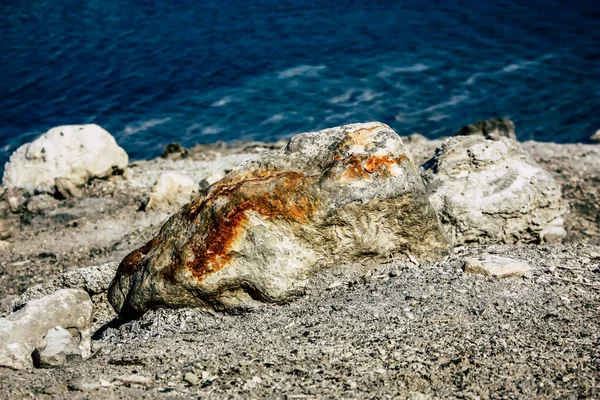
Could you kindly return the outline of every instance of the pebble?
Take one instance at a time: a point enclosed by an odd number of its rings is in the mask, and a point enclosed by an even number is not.
[[[464,258],[464,269],[465,273],[476,274],[480,274],[494,277],[527,276],[531,274],[531,268],[529,264],[521,260],[489,254],[482,254],[476,258]]]
[[[125,375],[114,378],[114,381],[118,383],[125,384],[134,385],[145,386],[150,384],[151,380],[149,377],[144,376],[135,374],[130,374],[132,375]]]
[[[193,386],[198,385],[200,382],[200,380],[197,375],[191,372],[186,372],[183,378],[183,379],[188,383]]]

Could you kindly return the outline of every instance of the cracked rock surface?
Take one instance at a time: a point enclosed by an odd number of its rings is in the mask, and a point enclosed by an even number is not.
[[[480,135],[451,137],[437,149],[433,158],[423,164],[422,175],[430,195],[430,199],[437,212],[450,240],[456,245],[474,243],[558,243],[566,236],[563,217],[567,210],[563,202],[560,188],[550,173],[540,167],[517,141],[493,135],[489,140]]]

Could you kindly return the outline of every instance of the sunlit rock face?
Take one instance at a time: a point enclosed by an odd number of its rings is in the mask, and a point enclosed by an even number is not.
[[[214,184],[204,194],[185,206],[164,225],[158,235],[144,246],[128,255],[121,263],[109,290],[109,298],[116,311],[123,317],[134,317],[149,309],[160,307],[207,306],[226,309],[252,301],[283,302],[301,293],[309,278],[328,266],[367,261],[385,261],[397,256],[433,259],[448,252],[448,246],[415,165],[399,136],[388,125],[367,122],[296,135],[283,150],[263,154],[243,164]]]
[[[430,199],[450,240],[456,245],[474,243],[558,243],[566,236],[563,217],[566,211],[560,188],[549,173],[537,165],[519,143],[508,138],[493,135],[486,139],[482,135],[452,137],[436,150],[435,156],[423,165],[422,175],[430,194]]]
[[[128,155],[116,142],[113,136],[98,125],[93,124],[60,126],[53,128],[35,140],[20,147],[11,155],[10,160],[6,165],[3,177],[3,185],[9,188],[17,187],[26,189],[31,192],[38,191],[44,191],[53,192],[56,185],[74,187],[80,186],[95,178],[105,178],[116,172],[124,170],[128,164]]]

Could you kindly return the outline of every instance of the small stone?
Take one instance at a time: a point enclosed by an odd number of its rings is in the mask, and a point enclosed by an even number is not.
[[[183,379],[191,385],[194,386],[199,384],[200,382],[200,380],[197,375],[191,372],[187,372],[184,376]]]
[[[551,225],[544,228],[540,233],[540,238],[542,243],[553,244],[561,243],[564,238],[566,237],[567,233],[565,229],[561,226],[555,226]],[[561,224],[562,225],[563,218],[560,218]]]
[[[523,261],[491,254],[483,254],[476,258],[465,258],[464,269],[465,273],[476,274],[480,274],[495,277],[526,276],[531,273],[531,268],[529,264]]]
[[[100,377],[99,382],[102,387],[112,387],[113,385],[108,380],[101,378]]]
[[[32,213],[39,213],[48,210],[56,208],[59,203],[55,198],[47,194],[43,194],[32,197],[27,204],[27,210]]]
[[[10,210],[14,213],[18,213],[24,210],[26,203],[26,199],[23,191],[17,188],[10,188],[6,190],[5,197],[7,203],[8,203]]]
[[[328,286],[328,289],[333,289],[342,286],[342,282],[338,280],[337,280],[333,282]]]
[[[173,172],[169,172],[161,175],[154,187],[149,197],[149,201],[145,209],[167,209],[173,207],[180,207],[190,201],[196,192],[196,186],[193,180],[186,176]]]
[[[83,192],[74,182],[67,178],[58,177],[60,178],[55,178],[55,189],[57,193],[61,196],[66,199],[71,197],[75,197],[75,198],[83,196]]]
[[[2,219],[0,219],[0,240],[4,240],[10,238],[12,234],[12,230],[6,221]]]
[[[73,338],[67,330],[59,326],[49,329],[43,340],[41,345],[37,347],[34,353],[34,363],[37,367],[44,368],[54,368],[61,367],[70,362],[82,359],[81,352],[78,346],[78,341]]]
[[[187,149],[186,149],[176,142],[174,142],[166,145],[166,146],[162,153],[161,157],[167,159],[172,159],[187,158],[189,154]]]
[[[146,386],[151,383],[151,379],[145,376],[134,374],[129,375],[125,375],[116,377],[115,376],[114,381],[121,384],[128,385]]]
[[[599,128],[590,138],[590,140],[593,142],[600,142],[600,130]]]
[[[500,118],[484,120],[463,127],[454,135],[459,136],[480,135],[489,138],[494,135],[501,137],[505,137],[516,141],[517,139],[515,132],[515,125],[510,119]]]
[[[596,259],[600,258],[600,253],[595,251],[592,251],[588,253],[589,257]]]
[[[102,386],[97,382],[75,382],[68,386],[70,391],[80,391],[84,392],[96,390],[100,388]]]

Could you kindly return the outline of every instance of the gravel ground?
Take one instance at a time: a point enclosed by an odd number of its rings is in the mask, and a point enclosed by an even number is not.
[[[572,210],[567,220],[570,244],[554,246],[493,246],[457,249],[450,259],[434,264],[417,266],[409,262],[394,261],[383,265],[364,265],[364,275],[345,277],[343,266],[316,277],[314,288],[292,303],[280,306],[260,305],[254,310],[233,316],[198,310],[157,310],[136,321],[122,324],[115,320],[96,332],[91,359],[56,370],[14,371],[0,368],[0,398],[48,397],[57,398],[291,398],[600,398],[600,249],[598,245],[598,181],[600,174],[600,146],[558,145],[528,142],[524,144],[538,162],[555,175]],[[135,163],[127,180],[118,177],[92,183],[84,198],[62,201],[53,210],[6,217],[5,221],[14,231],[0,257],[0,305],[6,306],[31,284],[45,282],[66,270],[118,259],[151,237],[169,214],[137,211],[158,172],[186,167],[196,179],[216,164],[205,147],[185,160],[157,160]],[[529,261],[533,269],[532,277],[498,279],[464,274],[463,258],[487,252]],[[437,142],[424,142],[412,150],[419,162],[433,152]],[[221,150],[224,157],[237,156],[239,150]],[[106,310],[106,303],[98,304],[99,309]]]

